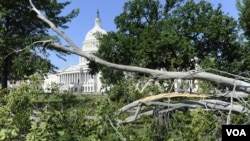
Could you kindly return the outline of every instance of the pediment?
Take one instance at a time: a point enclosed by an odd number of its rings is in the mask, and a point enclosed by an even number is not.
[[[69,72],[73,72],[80,71],[81,67],[80,69],[80,66],[76,65],[78,66],[70,66],[60,71],[60,73]]]

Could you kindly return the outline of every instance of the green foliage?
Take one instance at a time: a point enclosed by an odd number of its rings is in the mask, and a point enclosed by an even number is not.
[[[137,99],[141,96],[138,91],[133,88],[135,88],[133,84],[134,83],[130,83],[126,81],[120,81],[115,85],[114,85],[111,91],[107,93],[111,101],[118,102],[122,103],[121,104],[125,103],[129,103]]]
[[[149,95],[160,94],[159,86],[150,85],[142,92],[140,91],[148,80],[147,75],[135,74],[136,78],[130,78],[124,79],[124,72],[102,68],[91,61],[92,73],[101,69],[104,77],[103,81],[109,84],[114,84],[108,94],[94,98],[66,93],[59,93],[57,86],[53,87],[52,94],[42,94],[41,88],[42,78],[38,75],[32,75],[29,83],[25,83],[17,89],[1,91],[0,100],[0,140],[22,141],[45,140],[78,140],[85,141],[120,140],[124,138],[132,141],[137,140],[150,141],[169,140],[167,141],[182,140],[186,141],[215,140],[221,138],[221,124],[226,123],[227,112],[202,109],[190,109],[182,108],[165,113],[141,117],[137,122],[122,125],[116,124],[118,120],[131,115],[130,113],[123,113],[117,117],[115,112],[122,106]],[[124,3],[124,10],[115,20],[118,30],[117,32],[110,32],[106,35],[100,37],[101,45],[97,55],[110,62],[145,67],[155,69],[163,68],[167,70],[188,70],[193,69],[194,65],[190,60],[195,56],[201,59],[201,67],[205,69],[211,67],[236,72],[248,68],[241,65],[248,60],[245,53],[249,49],[243,42],[239,44],[235,39],[237,38],[236,21],[221,11],[221,5],[214,9],[211,4],[205,1],[200,1],[196,3],[192,0],[169,0],[162,6],[159,1],[135,0]],[[51,62],[38,55],[37,50],[23,49],[36,40],[56,38],[48,35],[48,26],[35,18],[34,13],[30,12],[28,1],[22,2],[0,0],[0,12],[1,24],[4,28],[0,28],[0,44],[2,48],[0,61],[2,78],[15,79],[20,79],[29,74],[46,72],[52,68]],[[68,16],[61,16],[61,10],[70,2],[59,3],[50,0],[34,2],[37,7],[59,27],[66,28],[65,24],[77,15],[78,11],[72,11]],[[249,118],[244,115],[240,115],[236,113],[231,113],[231,124],[249,123]],[[208,93],[215,87],[208,83],[200,81],[201,93]],[[13,50],[24,50],[16,55]],[[237,61],[238,57],[245,58],[242,62]],[[45,56],[47,51],[40,50]],[[160,107],[150,107],[155,110]],[[242,11],[246,11],[242,5]],[[173,101],[177,102],[183,98]],[[248,28],[243,24],[244,29]],[[20,7],[14,9],[11,7]]]
[[[5,95],[4,95],[0,98],[3,99],[1,109],[1,118],[0,120],[2,120],[0,138],[4,140],[22,140],[25,138],[22,136],[18,136],[24,134],[25,134],[29,132],[30,124],[30,119],[29,119],[31,112],[34,107],[33,101],[36,96],[36,94],[41,93],[41,89],[38,84],[41,84],[41,80],[39,76],[34,75],[30,77],[32,78],[31,83],[26,83],[15,90],[9,92],[9,94]]]
[[[6,96],[5,92],[1,95],[0,120],[0,140],[24,140],[28,141],[39,140],[88,140],[120,140],[116,135],[111,134],[111,129],[108,119],[112,119],[108,113],[113,113],[114,108],[105,99],[88,97],[90,98],[78,98],[78,96],[67,93],[64,94],[60,93],[53,93],[48,96],[41,97],[41,90],[38,84],[41,84],[42,78],[36,75],[31,77],[31,81],[14,90],[10,91]],[[85,116],[92,115],[96,117],[101,117],[94,120],[90,120]],[[51,96],[57,99],[56,101],[50,101]],[[39,100],[42,97],[43,101]]]
[[[91,96],[75,95],[68,93],[53,93],[48,95],[42,94],[39,85],[42,81],[42,77],[35,75],[31,77],[31,81],[14,90],[8,92],[10,94],[2,93],[0,99],[0,140],[14,141],[53,140],[66,140],[94,141],[111,140],[118,141],[125,137],[128,141],[141,140],[145,141],[170,140],[168,141],[179,140],[195,141],[204,140],[215,140],[221,137],[221,125],[226,123],[228,113],[221,111],[206,111],[203,109],[187,109],[183,108],[165,113],[152,116],[144,116],[136,122],[122,125],[116,124],[118,119],[122,119],[130,115],[130,113],[125,113],[117,117],[115,113],[119,108],[125,104],[146,96],[150,92],[157,93],[157,89],[153,87],[146,89],[142,94],[135,90],[135,85],[130,81],[121,81],[113,87],[108,96]],[[240,115],[236,113],[231,113],[231,123],[236,124],[249,123],[249,119],[244,115]],[[126,101],[127,98],[132,101]]]
[[[166,1],[164,5],[159,1],[137,0],[126,2],[122,13],[115,18],[115,23],[118,29],[117,32],[109,32],[100,39],[101,43],[97,55],[105,60],[115,63],[157,69],[162,69],[180,71],[194,69],[194,64],[191,60],[194,56],[198,57],[203,69],[210,67],[217,68],[221,70],[227,70],[227,72],[238,72],[240,68],[236,68],[242,63],[236,60],[241,56],[241,49],[236,40],[237,38],[237,22],[231,17],[226,14],[221,10],[222,6],[219,4],[217,8],[213,8],[212,4],[206,1],[195,2],[191,0]],[[108,69],[101,68],[105,80],[108,84],[110,83],[115,84],[123,77],[123,73]]]
[[[120,80],[117,84],[113,85],[111,90],[107,92],[107,94],[110,100],[116,103],[121,105],[121,106],[125,104],[123,103],[127,103],[127,104],[131,102],[147,96],[148,95],[152,95],[159,94],[159,87],[155,85],[150,85],[145,88],[143,92],[140,92],[141,89],[145,86],[147,82],[147,78],[141,78],[143,79],[138,79],[136,82],[134,79]],[[140,85],[136,83],[140,83],[142,85]]]
[[[239,12],[239,28],[241,31],[241,35],[239,39],[240,45],[242,50],[240,51],[241,55],[239,59],[241,62],[237,64],[236,63],[238,69],[239,67],[241,71],[241,74],[247,77],[249,77],[249,71],[248,73],[249,67],[249,59],[250,61],[249,54],[249,49],[250,29],[249,19],[250,15],[250,11],[248,7],[250,6],[250,0],[237,0],[236,2],[236,6]]]
[[[11,114],[9,109],[5,106],[1,106],[0,109],[0,138],[1,141],[7,140],[11,140],[17,138],[18,136],[18,132],[19,130],[15,124],[14,125],[12,114]]]
[[[30,132],[27,134],[26,139],[27,141],[40,140],[77,140],[78,138],[79,132],[74,128],[77,123],[75,123],[76,117],[73,116],[69,114],[76,114],[75,111],[57,111],[45,109],[44,111],[40,111],[35,115],[39,118],[39,122],[35,121],[31,121],[31,125]],[[72,131],[75,129],[77,131]]]
[[[219,138],[220,136],[219,128],[221,128],[220,125],[215,117],[208,112],[204,112],[206,111],[199,109],[197,109],[193,111],[177,111],[168,116],[169,118],[167,129],[167,138],[169,141],[174,140],[182,140],[186,141],[190,140],[195,141],[204,140],[208,141],[209,140],[215,140]]]
[[[1,76],[1,82],[2,88],[7,88],[7,80],[21,80],[26,78],[24,77],[36,73],[43,73],[51,71],[55,68],[47,58],[49,54],[47,52],[42,46],[42,44],[38,44],[31,46],[32,42],[51,39],[58,39],[50,35],[49,34],[49,26],[45,23],[40,21],[36,16],[35,12],[31,11],[31,7],[29,1],[16,1],[10,0],[8,1],[0,0],[1,5],[0,16],[1,21],[0,36],[0,49],[1,47],[0,56],[0,64],[1,68],[0,72]],[[68,27],[65,24],[73,18],[79,14],[79,10],[74,10],[64,17],[61,13],[65,6],[71,3],[69,2],[63,2],[59,3],[55,1],[54,3],[49,0],[44,0],[42,1],[34,1],[34,3],[41,12],[45,14],[48,18],[52,20],[57,27],[66,28]],[[47,49],[48,48],[52,49],[48,45]]]
[[[212,84],[208,82],[200,80],[199,80],[196,85],[198,85],[199,89],[198,87],[198,93],[205,94],[214,94],[215,92],[216,87]]]
[[[237,0],[237,6],[236,4],[238,11],[239,9],[240,14],[239,12],[239,17],[240,25],[242,28],[244,32],[244,33],[249,40],[250,36],[250,26],[249,22],[250,18],[250,11],[248,7],[250,6],[250,0]]]

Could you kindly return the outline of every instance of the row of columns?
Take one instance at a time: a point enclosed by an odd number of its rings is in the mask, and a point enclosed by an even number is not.
[[[89,82],[87,81],[93,77],[91,75],[87,73],[82,73],[78,72],[76,73],[68,73],[60,75],[59,76],[59,82],[62,84],[70,84],[74,83],[72,84],[77,84],[87,82]]]
[[[81,72],[78,72],[74,73],[67,73],[59,75],[59,83],[70,88],[69,85],[70,84],[79,84],[81,85],[76,85],[77,87],[77,91],[88,92],[94,92],[98,91],[97,88],[98,83],[97,80],[97,76],[92,77],[89,73],[83,72],[85,73]],[[94,81],[89,81],[91,79]]]

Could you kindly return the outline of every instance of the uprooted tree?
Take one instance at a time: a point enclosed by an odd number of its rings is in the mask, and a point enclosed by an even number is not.
[[[206,72],[206,70],[175,71],[170,71],[153,69],[142,67],[127,65],[118,64],[106,61],[92,54],[87,54],[83,52],[61,31],[49,20],[33,5],[31,0],[32,10],[37,13],[38,18],[45,22],[59,35],[68,42],[71,48],[66,47],[59,44],[51,40],[42,41],[45,45],[49,45],[56,49],[61,50],[75,54],[86,58],[92,62],[94,62],[104,67],[125,72],[131,72],[143,74],[148,74],[152,79],[152,81],[159,80],[166,80],[181,79],[206,81],[206,83],[211,83],[216,86],[220,86],[225,88],[225,92],[219,89],[211,94],[209,93],[194,94],[190,93],[178,93],[170,92],[159,94],[154,94],[145,98],[141,98],[121,107],[117,111],[113,113],[108,113],[118,117],[116,121],[117,124],[124,124],[137,121],[142,117],[151,115],[152,116],[157,116],[159,120],[158,122],[162,122],[163,118],[168,118],[165,116],[170,116],[169,112],[173,111],[177,111],[187,109],[193,110],[194,109],[203,109],[197,112],[208,111],[214,112],[219,111],[227,114],[227,120],[225,124],[229,124],[230,122],[231,113],[237,113],[246,117],[249,118],[250,108],[248,100],[250,89],[250,83],[248,83],[248,79],[237,75],[233,75],[228,73],[218,72],[214,73]],[[125,140],[119,132],[111,122],[111,125],[115,130],[120,137],[121,140]],[[127,117],[120,119],[119,116],[126,112],[130,114],[126,114]],[[192,121],[193,125],[191,126],[198,126],[196,121]],[[90,119],[102,118],[103,117],[86,117]],[[221,49],[215,49],[218,51]],[[179,98],[176,101],[175,98]]]

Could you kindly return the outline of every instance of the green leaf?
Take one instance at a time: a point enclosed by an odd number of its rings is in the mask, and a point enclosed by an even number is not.
[[[65,132],[64,134],[64,131],[57,131],[57,132],[60,136],[64,136]]]
[[[43,130],[43,131],[46,130],[47,124],[46,122],[41,122],[39,126],[39,128]]]

